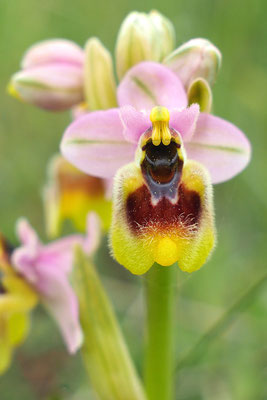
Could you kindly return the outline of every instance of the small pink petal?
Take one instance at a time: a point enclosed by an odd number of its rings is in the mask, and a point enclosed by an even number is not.
[[[78,66],[82,66],[84,61],[84,52],[80,46],[73,42],[69,40],[61,39],[53,39],[39,42],[34,45],[28,49],[23,58],[21,65],[23,69],[26,69],[38,66],[45,65],[53,63],[65,64],[69,64]]]
[[[134,145],[126,141],[123,132],[124,128],[119,113],[119,109],[112,109],[105,111],[98,111],[90,113],[77,119],[70,125],[64,134],[61,144],[61,151],[64,157],[82,171],[91,175],[106,178],[110,178],[114,176],[118,168],[130,162],[134,159],[135,147]]]
[[[85,242],[85,238],[81,235],[77,234],[75,235],[71,235],[55,241],[48,244],[41,249],[38,255],[38,267],[41,268],[47,269],[51,268],[55,268],[66,273],[70,272],[72,268],[73,260],[73,253],[75,245],[78,244],[83,247]]]
[[[70,353],[75,353],[79,348],[81,346],[83,337],[79,321],[78,310],[78,302],[76,296],[65,275],[56,269],[50,269],[49,276],[46,274],[44,269],[40,270],[40,277],[43,282],[42,293],[43,291],[42,301],[55,320],[59,327],[68,349]]]
[[[251,152],[250,143],[244,134],[234,125],[227,121],[209,114],[204,114],[202,113],[198,119],[195,132],[190,142],[185,143],[188,158],[198,161],[207,167],[211,175],[213,184],[229,180],[244,169],[250,160]]]
[[[15,270],[20,274],[31,284],[35,287],[37,287],[39,281],[39,277],[35,267],[36,258],[39,251],[35,247],[27,246],[27,245],[15,249],[12,254],[11,259],[11,263]]]
[[[149,114],[146,114],[137,110],[131,106],[125,106],[120,109],[121,118],[124,128],[124,135],[127,141],[137,144],[141,135],[152,125],[149,118]]]
[[[54,241],[41,247],[35,260],[35,265],[40,269],[44,268],[48,273],[50,268],[66,273],[68,273],[72,270],[73,264],[73,257],[75,245],[80,245],[87,255],[91,255],[99,246],[101,234],[100,225],[100,221],[97,215],[93,213],[89,213],[87,217],[87,231],[85,236],[78,234],[70,235]]]
[[[187,104],[187,98],[186,93],[180,80],[173,72],[163,65],[153,62],[143,62],[138,64],[129,70],[119,85],[117,93],[118,98],[118,102],[120,106],[130,105],[139,111],[146,110],[150,111],[155,106],[164,106],[170,109],[175,108],[184,108]]]
[[[38,236],[35,231],[31,226],[28,221],[24,218],[20,218],[17,222],[16,227],[16,232],[18,237],[20,241],[23,245],[34,246],[36,246],[40,244]]]
[[[170,117],[170,127],[174,128],[176,130],[181,134],[182,138],[185,142],[190,140],[194,132],[196,125],[197,120],[199,116],[199,105],[197,104],[193,104],[188,108],[186,108],[182,110],[171,110]]]

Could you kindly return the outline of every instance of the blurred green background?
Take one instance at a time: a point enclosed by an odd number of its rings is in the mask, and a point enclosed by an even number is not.
[[[175,26],[177,35],[177,45],[194,37],[206,37],[218,46],[223,55],[223,65],[214,90],[214,113],[234,123],[244,131],[252,142],[253,150],[252,162],[244,172],[233,180],[215,187],[216,220],[218,232],[218,244],[212,258],[204,268],[190,276],[179,272],[178,285],[176,344],[177,357],[182,356],[243,291],[266,272],[267,262],[267,118],[264,97],[267,86],[266,18],[267,4],[264,0],[189,0],[143,1],[101,0],[95,1],[45,0],[0,0],[0,93],[1,99],[0,124],[0,229],[10,240],[14,240],[14,223],[20,215],[25,215],[44,237],[41,191],[45,176],[47,161],[57,150],[62,133],[71,119],[68,113],[48,113],[20,103],[6,95],[6,88],[10,75],[19,69],[19,64],[24,51],[32,44],[42,39],[59,37],[71,39],[82,45],[89,36],[98,36],[109,49],[113,51],[119,24],[130,10],[146,11],[155,8],[171,19]],[[182,369],[176,380],[176,400],[263,400],[267,398],[267,325],[266,321],[267,295],[267,283],[255,296],[249,307],[235,315],[230,326],[211,343],[204,346],[197,359]],[[87,386],[87,378],[82,368],[80,356],[69,358],[54,324],[41,309],[34,313],[31,333],[25,344],[17,351],[11,368],[0,380],[0,400],[35,399],[94,399]],[[104,242],[98,260],[104,282],[114,302],[132,353],[140,369],[142,361],[142,331],[143,317],[142,280],[132,276],[110,260]]]

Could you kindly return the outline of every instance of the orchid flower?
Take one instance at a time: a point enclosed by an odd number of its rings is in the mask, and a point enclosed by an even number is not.
[[[25,219],[19,220],[17,226],[17,234],[21,243],[20,247],[15,249],[11,257],[11,263],[13,267],[20,275],[23,279],[31,285],[39,296],[41,301],[57,322],[70,353],[75,353],[82,344],[82,332],[79,321],[78,302],[75,294],[69,282],[69,275],[71,271],[73,263],[73,249],[75,244],[79,244],[87,254],[92,254],[97,248],[99,241],[99,232],[98,221],[94,214],[89,214],[87,222],[87,236],[78,235],[74,235],[63,238],[46,245],[41,243],[36,233]]]
[[[214,245],[215,235],[211,182],[216,183],[230,179],[245,167],[250,157],[250,144],[244,135],[237,127],[222,119],[209,114],[200,113],[198,103],[187,107],[187,97],[182,83],[172,71],[160,64],[149,62],[143,62],[129,70],[118,89],[118,100],[121,108],[91,113],[80,118],[72,123],[64,134],[61,146],[62,154],[78,168],[90,174],[109,178],[119,169],[115,178],[113,222],[111,232],[111,243],[115,258],[133,273],[140,274],[145,272],[156,262],[162,265],[170,265],[177,261],[181,269],[191,272],[201,267],[209,255]]]
[[[64,157],[71,163],[84,172],[98,177],[109,178],[113,177],[119,168],[132,161],[141,135],[147,130],[151,128],[150,113],[154,106],[165,106],[170,111],[170,127],[176,130],[181,136],[188,159],[198,161],[207,168],[211,176],[212,183],[227,181],[243,170],[250,160],[250,144],[246,137],[236,126],[225,120],[207,113],[200,113],[198,104],[193,104],[187,109],[188,99],[184,88],[179,78],[168,68],[160,64],[151,62],[143,62],[132,68],[126,75],[118,87],[117,96],[120,108],[92,112],[80,117],[67,128],[61,143],[61,150]]]
[[[84,232],[86,228],[86,217],[89,212],[96,212],[100,218],[102,227],[105,231],[109,228],[111,220],[111,181],[88,175],[77,169],[60,155],[55,155],[48,164],[48,180],[44,190],[44,200],[46,229],[48,236],[53,238],[58,236],[62,229],[63,221],[70,220],[79,231]]]
[[[155,262],[163,266],[169,266],[178,261],[179,266],[183,271],[192,272],[200,268],[211,254],[215,241],[215,233],[212,194],[212,188],[209,175],[206,170],[201,164],[191,160],[187,160],[180,135],[175,129],[169,127],[170,114],[166,107],[153,107],[150,116],[152,128],[146,130],[141,136],[135,161],[121,168],[116,175],[114,187],[114,197],[113,218],[111,230],[111,243],[114,256],[118,262],[135,274],[144,274]]]

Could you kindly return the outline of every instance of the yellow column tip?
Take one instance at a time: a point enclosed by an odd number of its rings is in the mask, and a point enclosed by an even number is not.
[[[171,134],[169,129],[169,125],[170,115],[168,109],[165,107],[158,106],[153,108],[150,115],[150,119],[152,123],[153,127],[152,134],[152,143],[156,146],[160,145],[161,141],[165,145],[169,145],[171,141]]]
[[[152,123],[159,122],[169,122],[170,116],[168,109],[165,107],[159,106],[157,106],[153,108],[150,115],[150,119]]]

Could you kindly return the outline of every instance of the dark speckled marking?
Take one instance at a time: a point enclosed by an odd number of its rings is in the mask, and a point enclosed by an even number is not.
[[[183,224],[184,227],[189,227],[197,224],[200,216],[201,208],[201,204],[199,195],[197,192],[189,190],[181,183],[178,190],[178,200],[176,204],[173,204],[164,196],[154,207],[151,202],[151,195],[146,185],[144,185],[129,195],[126,206],[127,210],[127,219],[132,231],[138,234],[146,227],[155,225],[164,230],[177,225],[178,221]]]

